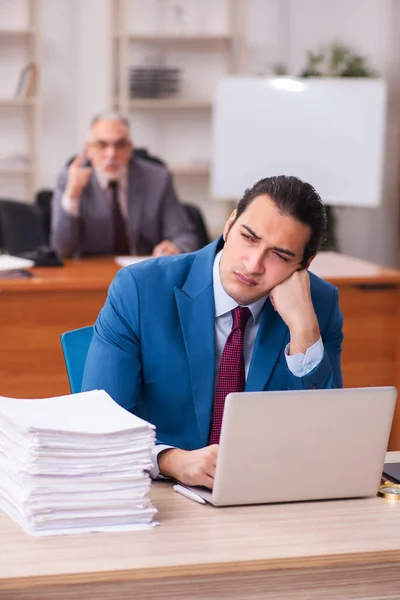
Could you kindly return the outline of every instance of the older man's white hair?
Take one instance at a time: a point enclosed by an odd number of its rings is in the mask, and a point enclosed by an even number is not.
[[[100,121],[113,121],[122,125],[126,130],[128,136],[130,139],[130,125],[129,121],[126,117],[119,113],[115,111],[105,111],[105,112],[98,114],[94,116],[90,124],[90,125],[87,137],[90,138],[92,134],[92,131],[95,125]]]

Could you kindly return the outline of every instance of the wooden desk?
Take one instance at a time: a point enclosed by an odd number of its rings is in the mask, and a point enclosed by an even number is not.
[[[299,600],[382,599],[400,599],[400,503],[390,503],[382,498],[225,508],[200,505],[174,493],[170,482],[156,482],[152,489],[153,502],[159,511],[160,526],[148,532],[67,536],[48,538],[31,538],[4,513],[0,513],[0,596],[2,600],[87,599],[131,599],[152,600],[159,598],[208,600],[295,599]],[[391,460],[400,460],[400,453],[392,453]]]
[[[4,396],[33,398],[60,395],[70,392],[60,342],[60,334],[68,330],[93,324],[106,298],[108,286],[119,269],[110,257],[80,261],[67,261],[65,268],[33,268],[34,277],[30,279],[10,280],[0,280],[0,394]]]
[[[400,388],[400,271],[386,268],[364,261],[331,252],[318,254],[311,266],[311,270],[338,287],[340,306],[344,315],[344,337],[342,364],[345,387],[388,385],[396,385]]]
[[[318,254],[311,266],[312,271],[337,286],[339,290],[339,301],[344,317],[344,338],[342,360],[343,379],[345,387],[352,387],[394,385],[400,390],[400,271],[386,268],[364,261],[331,252]],[[389,450],[400,450],[400,398],[397,404],[389,445]]]
[[[105,300],[108,286],[118,269],[111,258],[94,258],[81,261],[68,261],[64,268],[34,268],[35,277],[29,280],[0,280],[0,394],[18,397],[42,397],[68,393],[69,389],[59,339],[62,332],[93,323]],[[400,329],[399,318],[400,296],[400,271],[389,269],[338,254],[329,252],[319,254],[311,266],[315,273],[339,286],[340,303],[344,316],[344,350],[342,359],[344,383],[347,387],[384,385],[396,385],[400,388]],[[399,408],[392,433],[390,449],[400,449],[400,412]]]

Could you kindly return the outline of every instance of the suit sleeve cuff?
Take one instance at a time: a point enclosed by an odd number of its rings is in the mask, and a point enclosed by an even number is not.
[[[80,200],[79,198],[73,199],[65,193],[64,193],[61,200],[61,205],[64,210],[70,215],[74,217],[78,217],[79,215]]]
[[[303,377],[309,373],[319,365],[324,355],[324,348],[321,336],[317,342],[307,349],[306,354],[299,353],[292,356],[288,355],[289,343],[285,349],[285,356],[288,368],[293,375],[297,377]]]
[[[175,447],[163,444],[158,444],[153,448],[152,453],[152,466],[149,472],[151,479],[168,479],[160,473],[158,465],[158,456],[162,451],[173,448]]]

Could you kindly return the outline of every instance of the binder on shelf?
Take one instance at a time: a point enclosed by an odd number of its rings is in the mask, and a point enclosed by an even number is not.
[[[21,72],[19,78],[17,88],[16,87],[15,97],[30,97],[34,96],[36,89],[38,70],[36,63],[32,62],[26,65]]]

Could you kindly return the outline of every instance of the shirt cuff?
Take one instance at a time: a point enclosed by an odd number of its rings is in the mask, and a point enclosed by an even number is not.
[[[317,342],[307,349],[306,354],[299,353],[294,355],[289,355],[288,353],[290,344],[287,344],[285,351],[285,356],[288,368],[294,376],[301,378],[305,376],[318,366],[322,359],[324,354],[324,348],[321,336]]]
[[[149,472],[151,478],[154,479],[168,479],[162,475],[159,470],[158,463],[158,456],[162,451],[173,448],[175,447],[163,444],[155,445],[152,451],[152,466]]]
[[[64,193],[61,200],[61,205],[64,210],[69,214],[74,217],[79,217],[80,198],[72,199],[71,197]]]

